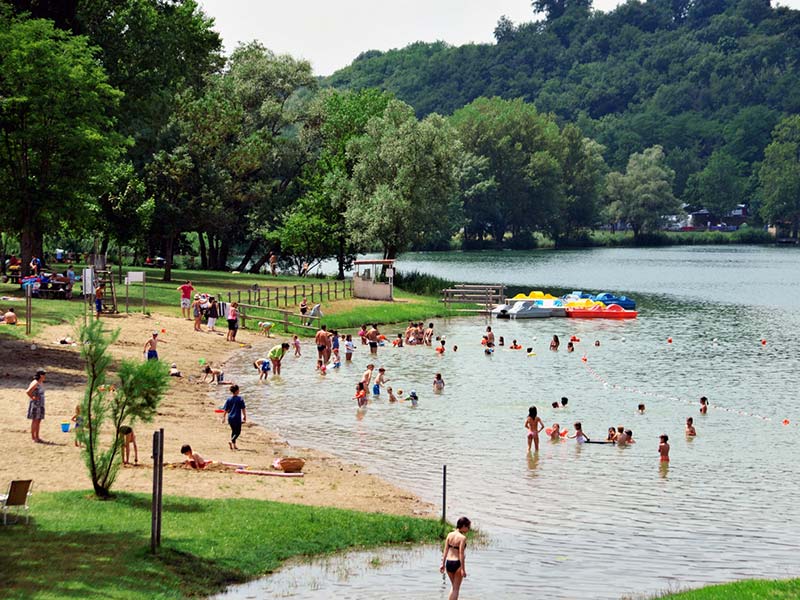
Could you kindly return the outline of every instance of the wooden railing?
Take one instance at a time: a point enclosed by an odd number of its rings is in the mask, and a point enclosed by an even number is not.
[[[263,306],[244,303],[239,303],[239,318],[242,328],[247,329],[247,321],[265,322],[264,321],[272,322],[274,326],[283,325],[283,331],[288,333],[290,327],[307,330],[318,330],[320,326],[322,317],[308,314],[304,315],[287,310]]]
[[[506,287],[503,285],[460,284],[450,288],[442,290],[442,301],[448,309],[451,304],[471,304],[485,307],[481,309],[461,309],[466,310],[482,312],[486,311],[490,312],[493,307],[498,304],[504,304],[506,299],[505,293]]]
[[[217,300],[230,303],[234,301],[257,307],[282,307],[297,306],[303,298],[307,298],[310,305],[323,302],[349,298],[353,297],[353,283],[351,279],[342,281],[338,280],[288,286],[262,287],[257,287],[231,292],[218,292]]]

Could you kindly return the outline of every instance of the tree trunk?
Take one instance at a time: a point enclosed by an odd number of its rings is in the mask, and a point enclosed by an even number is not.
[[[230,247],[230,243],[226,240],[222,240],[220,244],[219,253],[219,264],[218,268],[221,270],[227,270],[227,264]]]
[[[104,233],[101,243],[99,253],[102,257],[107,255],[110,239],[108,235]]]
[[[209,269],[214,270],[218,270],[218,254],[216,241],[213,235],[209,233],[208,236],[208,257]]]
[[[20,237],[21,259],[22,274],[26,276],[31,273],[30,263],[35,251],[35,233],[33,230],[33,224],[26,222],[23,226]]]
[[[338,268],[337,279],[344,280],[345,276],[344,268],[346,259],[346,253],[345,249],[346,245],[346,239],[342,236],[340,236],[338,241],[337,258]]]
[[[266,264],[269,258],[269,254],[264,254],[255,262],[251,268],[251,273],[256,273],[260,272],[261,268]]]
[[[202,231],[198,230],[198,234],[199,248],[201,264],[201,270],[208,270],[208,259],[204,235]]]
[[[162,281],[167,282],[171,282],[171,275],[173,260],[173,253],[175,236],[171,234],[165,238],[165,243],[164,247],[165,251],[165,263]]]
[[[236,269],[241,272],[245,271],[249,262],[251,261],[252,257],[258,248],[259,244],[259,240],[256,239],[251,241],[240,263]]]

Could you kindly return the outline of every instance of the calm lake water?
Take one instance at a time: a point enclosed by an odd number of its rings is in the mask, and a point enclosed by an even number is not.
[[[465,282],[494,282],[545,290],[556,288],[625,292],[639,300],[640,318],[625,322],[559,319],[492,322],[496,334],[535,348],[536,356],[504,349],[485,357],[479,342],[486,323],[482,317],[435,320],[435,331],[460,349],[440,357],[428,348],[381,349],[376,363],[386,368],[392,387],[418,391],[419,407],[388,403],[385,394],[358,416],[352,396],[354,387],[370,356],[359,346],[354,361],[323,378],[314,373],[314,348],[306,343],[303,358],[288,360],[282,378],[259,385],[248,369],[233,375],[243,386],[251,415],[293,443],[320,448],[359,464],[434,503],[441,503],[441,464],[448,466],[448,518],[468,515],[486,537],[484,544],[467,548],[468,579],[462,588],[462,598],[617,598],[749,577],[789,577],[800,573],[800,510],[797,465],[800,412],[798,405],[800,254],[794,249],[747,247],[701,247],[656,249],[605,249],[563,252],[427,253],[403,255],[398,268],[423,271]],[[224,598],[447,598],[447,589],[438,572],[440,548],[362,552],[286,569],[262,581],[232,589]],[[588,435],[602,440],[609,426],[626,425],[638,442],[629,448],[543,441],[538,455],[526,456],[524,421],[529,405],[536,405],[546,425],[582,422]],[[666,471],[659,468],[657,449],[660,433],[670,434],[672,462]],[[694,415],[698,435],[694,440],[684,437],[684,420]],[[432,393],[431,380],[440,371],[448,385],[442,394]],[[562,350],[553,354],[546,347],[553,333],[561,336]],[[697,401],[708,395],[713,409],[701,417]],[[571,334],[582,339],[573,355],[564,350]],[[570,399],[567,410],[552,410],[550,404],[565,395]],[[648,406],[643,416],[635,410],[641,401]]]

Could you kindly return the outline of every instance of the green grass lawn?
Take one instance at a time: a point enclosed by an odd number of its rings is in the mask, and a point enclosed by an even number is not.
[[[268,287],[270,291],[270,306],[286,309],[297,312],[294,302],[296,286],[298,302],[302,299],[304,290],[309,303],[322,301],[323,321],[332,329],[354,329],[365,323],[386,324],[460,314],[445,308],[438,298],[411,294],[395,288],[396,302],[352,302],[347,300],[335,302],[337,296],[341,298],[343,282],[337,283],[339,292],[335,295],[333,280],[252,274],[237,274],[223,272],[173,270],[173,282],[161,282],[163,271],[158,269],[124,268],[123,274],[130,270],[145,270],[147,280],[145,288],[147,312],[180,316],[180,293],[175,289],[189,279],[197,291],[217,295],[224,294],[224,300],[230,292],[232,299],[255,303],[254,283],[261,288],[261,303],[266,304]],[[78,296],[70,301],[33,298],[33,335],[38,334],[44,326],[67,322],[73,323],[82,318],[85,307]],[[132,313],[141,311],[141,284],[133,284],[129,290],[130,297],[129,308]],[[265,309],[247,309],[253,319],[275,321],[284,317],[280,313]],[[25,337],[25,326],[12,327],[0,326],[0,334],[15,337]],[[0,284],[0,295],[23,297],[18,285]],[[125,285],[116,285],[118,311],[125,312]],[[24,317],[25,305],[24,301],[0,303],[0,310],[13,305],[20,318]],[[313,335],[313,331],[290,326],[288,333],[306,336]],[[280,300],[276,303],[275,288],[281,289]],[[275,333],[283,333],[283,327],[276,326]],[[283,292],[285,285],[289,287],[288,294]],[[299,323],[299,317],[289,319]]]
[[[30,526],[22,522],[0,529],[0,572],[2,576],[2,597],[11,599],[98,598],[128,599],[153,598],[175,599],[209,595],[232,583],[242,582],[274,570],[290,557],[326,554],[341,550],[402,543],[433,543],[441,539],[443,529],[439,521],[244,499],[210,500],[165,496],[161,550],[156,558],[149,554],[150,504],[149,495],[120,493],[112,501],[99,501],[89,497],[88,491],[33,494]]]
[[[667,600],[787,600],[800,598],[800,579],[774,581],[770,580],[750,580],[726,584],[716,585],[689,591],[659,596],[657,598]]]

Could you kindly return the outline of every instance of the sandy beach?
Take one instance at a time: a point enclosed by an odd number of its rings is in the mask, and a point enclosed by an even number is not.
[[[164,331],[160,335],[159,354],[162,361],[177,364],[185,377],[170,379],[170,387],[154,421],[135,425],[140,465],[123,467],[114,488],[118,491],[150,492],[152,481],[152,432],[160,427],[165,429],[165,454],[167,463],[181,463],[180,445],[188,443],[205,458],[248,465],[252,469],[268,469],[276,456],[296,456],[306,460],[303,479],[241,475],[227,470],[194,471],[180,468],[164,469],[164,489],[166,494],[214,498],[242,497],[406,515],[430,515],[434,507],[356,466],[312,449],[292,447],[260,425],[246,422],[237,452],[228,449],[229,428],[214,411],[218,403],[209,395],[210,385],[200,383],[200,358],[219,366],[257,338],[253,332],[240,331],[236,345],[225,341],[225,331],[193,333],[191,321],[160,315],[103,317],[106,331],[120,328],[120,336],[112,348],[114,359],[143,360],[142,348],[153,330]],[[72,435],[61,432],[61,421],[69,421],[82,397],[86,379],[78,345],[59,344],[60,339],[77,336],[71,325],[49,327],[32,341],[0,338],[0,398],[5,413],[0,428],[0,485],[17,478],[34,479],[34,492],[91,488],[91,482]],[[42,423],[41,434],[47,445],[31,442],[25,390],[38,368],[47,369],[46,396],[46,418]],[[247,400],[247,389],[241,393]]]

